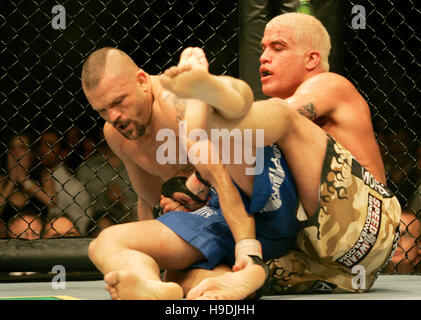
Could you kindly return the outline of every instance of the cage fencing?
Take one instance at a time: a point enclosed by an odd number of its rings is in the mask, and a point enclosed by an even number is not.
[[[113,0],[91,1],[24,1],[3,1],[1,15],[1,52],[0,161],[0,238],[25,238],[86,236],[91,238],[108,225],[136,220],[137,199],[124,167],[107,146],[102,135],[103,120],[89,107],[80,84],[81,66],[88,55],[96,49],[107,46],[116,47],[128,53],[139,66],[150,74],[158,74],[176,63],[182,50],[189,46],[203,47],[210,64],[210,71],[215,74],[239,75],[239,26],[238,1],[210,0],[163,0],[145,1]],[[420,173],[421,162],[420,135],[420,43],[419,30],[420,12],[413,0],[399,2],[395,0],[373,1],[344,1],[344,74],[358,89],[370,104],[375,130],[385,163],[389,187],[396,193],[404,210],[402,234],[404,239],[398,248],[399,260],[392,261],[386,271],[392,273],[419,273],[421,245],[419,226],[421,200]],[[351,9],[357,5],[363,6],[366,15],[365,28],[356,29],[352,22],[354,15]]]

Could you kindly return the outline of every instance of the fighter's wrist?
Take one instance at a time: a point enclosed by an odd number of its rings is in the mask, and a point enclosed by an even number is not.
[[[235,257],[237,258],[244,255],[255,256],[259,256],[262,260],[262,248],[261,244],[258,240],[254,239],[242,239],[236,243],[235,250]]]

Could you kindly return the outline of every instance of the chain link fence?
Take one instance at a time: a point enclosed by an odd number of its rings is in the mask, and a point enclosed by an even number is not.
[[[176,0],[134,1],[125,0],[81,1],[61,1],[59,8],[56,1],[34,1],[25,0],[16,2],[2,1],[1,22],[1,47],[0,166],[0,237],[23,238],[82,236],[94,237],[107,225],[136,220],[137,200],[124,167],[108,148],[102,136],[103,121],[90,108],[81,89],[80,77],[82,63],[93,50],[107,46],[117,47],[130,55],[138,65],[150,74],[158,74],[176,63],[183,48],[190,46],[202,47],[206,52],[212,73],[238,76],[238,42],[239,38],[238,1],[210,0]],[[345,10],[346,28],[344,33],[345,47],[345,74],[358,88],[370,105],[376,132],[384,158],[390,187],[397,195],[408,217],[404,231],[407,244],[402,244],[399,261],[395,259],[388,267],[388,272],[412,273],[420,272],[418,261],[421,249],[416,223],[420,217],[420,114],[419,110],[420,90],[417,86],[420,75],[419,44],[419,12],[413,0],[398,3],[390,0],[382,1],[347,2]],[[352,28],[352,6],[362,4],[366,10],[366,29]],[[59,18],[65,9],[65,20]]]
[[[238,22],[237,3],[228,1],[62,1],[59,7],[55,1],[26,1],[2,3],[2,43],[1,60],[3,74],[1,79],[2,91],[2,106],[0,110],[0,146],[2,195],[0,201],[0,231],[3,236],[26,238],[69,236],[73,235],[94,236],[102,229],[111,224],[136,220],[137,200],[124,167],[108,148],[102,136],[103,121],[90,108],[81,89],[80,77],[82,63],[93,50],[106,46],[117,47],[129,54],[139,66],[151,74],[157,74],[177,63],[181,51],[188,46],[202,47],[206,51],[212,73],[238,75]],[[30,189],[32,183],[42,187],[37,191]],[[72,222],[75,228],[69,233],[67,228]],[[21,151],[29,153],[23,158]]]
[[[371,109],[374,127],[383,157],[389,186],[399,199],[403,211],[401,221],[401,239],[395,255],[386,271],[393,273],[420,273],[421,239],[421,185],[421,143],[420,108],[421,90],[419,86],[421,70],[420,49],[420,9],[416,7],[415,1],[350,1],[346,10],[346,20],[344,60],[345,74],[356,86],[368,102]],[[362,5],[365,11],[366,21],[365,28],[355,29],[352,24],[352,20],[358,13],[352,14],[352,8],[357,5]]]

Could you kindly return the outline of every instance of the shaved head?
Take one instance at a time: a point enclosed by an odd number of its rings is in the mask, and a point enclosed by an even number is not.
[[[84,63],[82,69],[82,87],[88,101],[94,110],[107,122],[120,132],[125,137],[130,140],[137,139],[144,135],[146,128],[149,124],[152,114],[153,97],[151,80],[149,75],[137,66],[135,62],[124,52],[115,48],[105,47],[91,53]]]
[[[82,69],[82,85],[85,89],[90,90],[95,89],[99,84],[102,79],[106,76],[117,76],[123,74],[127,76],[131,73],[132,77],[134,77],[135,73],[138,68],[134,61],[125,53],[118,49],[110,47],[105,47],[92,52],[84,63]]]

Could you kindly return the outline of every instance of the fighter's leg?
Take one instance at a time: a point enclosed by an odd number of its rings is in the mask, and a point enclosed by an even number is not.
[[[257,141],[256,129],[263,129],[264,134],[263,145],[269,145],[275,143],[279,146],[290,168],[296,184],[300,200],[306,212],[309,216],[313,214],[318,206],[318,195],[322,166],[325,155],[327,140],[326,133],[316,125],[293,109],[288,107],[281,99],[275,98],[259,101],[254,102],[252,107],[248,113],[242,118],[234,120],[224,118],[217,114],[213,113],[209,113],[209,129],[224,129],[232,130],[236,128],[243,130],[251,130],[253,137],[251,140],[254,148]],[[242,188],[242,175],[238,176],[235,172],[230,172],[237,184]],[[246,140],[242,143],[248,143]]]
[[[160,269],[182,269],[204,258],[199,251],[177,236],[174,232],[157,220],[143,221],[113,226],[104,230],[89,246],[89,256],[98,269],[104,274],[108,289],[113,298],[120,299],[179,299],[183,297],[183,293],[181,287],[174,283],[163,283],[160,278]]]
[[[201,100],[215,108],[218,112],[209,112],[208,108],[199,107],[195,108],[186,108],[186,116],[191,113],[190,119],[207,119],[208,129],[264,129],[264,145],[277,143],[286,158],[295,180],[300,198],[307,214],[312,215],[318,205],[318,188],[321,174],[321,170],[326,148],[326,134],[322,129],[290,107],[282,99],[274,98],[254,102],[251,108],[244,108],[244,104],[239,103],[238,96],[244,101],[249,102],[247,91],[252,89],[245,83],[245,89],[235,90],[235,84],[243,84],[237,79],[220,77],[203,72],[203,79],[188,76],[194,68],[183,65],[179,71],[169,71],[166,81],[172,85],[166,87],[176,94],[183,95],[183,91],[200,84],[201,88],[193,89],[187,96]],[[242,177],[233,177],[237,182]],[[253,143],[257,140],[254,135]],[[231,81],[230,85],[225,81]]]

